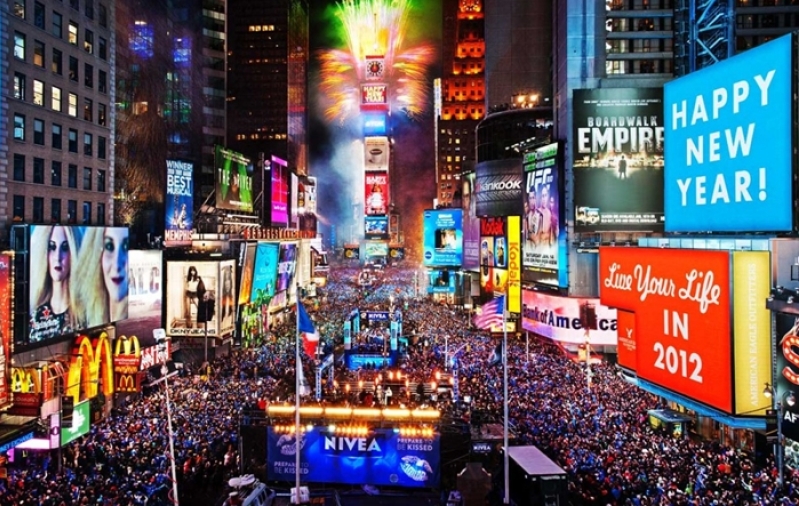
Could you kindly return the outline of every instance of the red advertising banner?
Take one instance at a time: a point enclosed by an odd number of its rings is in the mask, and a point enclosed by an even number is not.
[[[363,110],[374,110],[372,109],[384,110],[388,109],[388,95],[387,90],[388,88],[386,84],[372,83],[365,83],[361,85],[361,101],[360,108]]]
[[[636,364],[636,340],[637,336],[635,330],[636,315],[632,312],[623,310],[617,310],[617,329],[618,339],[617,352],[618,364],[622,367],[635,371],[637,369]]]
[[[728,251],[614,247],[601,247],[599,261],[600,300],[603,305],[635,312],[635,364],[640,378],[729,413],[732,409],[730,256]]]
[[[3,253],[0,257],[0,410],[11,404],[10,390],[8,382],[8,368],[10,363],[11,343],[11,256]]]
[[[364,191],[365,215],[369,216],[376,215],[386,215],[389,203],[389,179],[387,171],[365,171],[365,186]]]

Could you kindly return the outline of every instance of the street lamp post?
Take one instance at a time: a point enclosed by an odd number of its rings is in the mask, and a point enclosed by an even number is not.
[[[796,398],[792,392],[786,394],[779,395],[775,388],[767,382],[762,394],[768,398],[775,398],[777,411],[777,440],[775,444],[775,455],[778,471],[777,483],[779,488],[784,487],[784,441],[782,427],[782,422],[785,411],[785,403],[792,407],[796,402]]]

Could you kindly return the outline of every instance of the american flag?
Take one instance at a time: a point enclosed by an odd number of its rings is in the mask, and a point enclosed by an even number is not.
[[[480,329],[486,329],[492,326],[498,326],[502,327],[504,318],[505,300],[505,296],[503,295],[494,299],[482,306],[479,314],[475,316],[473,322]]]

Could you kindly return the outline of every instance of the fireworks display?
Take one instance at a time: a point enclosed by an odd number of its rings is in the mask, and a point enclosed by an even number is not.
[[[342,42],[342,48],[321,50],[317,54],[320,65],[320,90],[324,96],[324,116],[327,121],[344,123],[358,117],[360,101],[360,83],[366,79],[365,58],[370,55],[381,55],[384,59],[384,82],[390,90],[389,105],[393,112],[402,112],[414,118],[422,113],[429,104],[430,86],[426,73],[438,54],[433,44],[424,43],[410,47],[406,47],[412,3],[408,0],[344,0],[336,5],[335,14]]]

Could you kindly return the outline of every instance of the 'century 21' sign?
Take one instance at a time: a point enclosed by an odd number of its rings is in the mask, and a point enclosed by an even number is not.
[[[728,412],[732,409],[730,322],[730,281],[728,252],[649,248],[611,248],[600,248],[600,300],[603,305],[633,312],[636,316],[635,322],[638,344],[636,348],[636,368],[641,378]],[[714,385],[709,389],[711,377]]]

